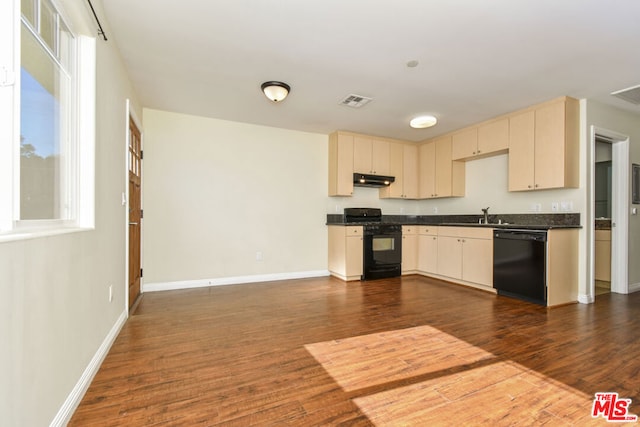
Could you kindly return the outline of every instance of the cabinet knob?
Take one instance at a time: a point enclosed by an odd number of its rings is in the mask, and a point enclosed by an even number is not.
[[[478,149],[477,154],[480,154],[481,152],[481,150],[479,150]]]
[[[474,150],[472,154],[475,155],[476,154],[476,150],[475,152]]]
[[[535,186],[537,189],[539,185],[537,184],[535,184]]]
[[[532,186],[530,185],[526,186],[529,188],[532,188]]]

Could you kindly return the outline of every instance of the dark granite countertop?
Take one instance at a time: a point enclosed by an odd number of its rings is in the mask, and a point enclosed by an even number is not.
[[[542,230],[576,228],[581,228],[580,221],[580,214],[519,214],[489,215],[489,224],[479,224],[480,216],[476,215],[383,215],[382,222],[388,224],[449,226],[468,227],[476,227],[510,229]],[[342,214],[328,214],[326,224],[348,226],[373,224],[371,223],[345,222]]]

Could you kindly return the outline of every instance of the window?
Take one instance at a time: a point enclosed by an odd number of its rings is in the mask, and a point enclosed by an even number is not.
[[[0,173],[0,180],[11,181],[9,185],[5,182],[0,188],[10,189],[9,196],[0,193],[0,205],[5,204],[5,208],[0,210],[0,235],[36,230],[54,230],[93,226],[93,190],[93,170],[95,91],[95,39],[84,36],[77,36],[71,31],[72,25],[52,0],[14,0],[14,8],[19,4],[19,24],[5,27],[1,36],[13,36],[14,63],[18,61],[19,67],[8,67],[1,63],[6,71],[4,85],[0,79],[0,90],[12,85],[14,92],[0,91],[0,100],[5,107],[9,104],[6,99],[13,97],[12,110],[12,132],[2,133],[0,143],[8,145],[0,148],[0,168],[6,166],[5,173]],[[12,75],[15,81],[8,81],[7,75]]]

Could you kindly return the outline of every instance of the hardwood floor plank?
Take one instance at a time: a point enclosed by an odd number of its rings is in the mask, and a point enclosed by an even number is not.
[[[629,412],[640,414],[640,294],[598,296],[596,304],[563,306],[551,309],[419,276],[347,284],[332,277],[172,291],[145,294],[133,316],[126,323],[70,422],[70,426],[279,425],[351,425],[355,426],[416,425],[605,425],[604,418],[592,419],[590,412],[594,392],[613,391],[633,401]]]

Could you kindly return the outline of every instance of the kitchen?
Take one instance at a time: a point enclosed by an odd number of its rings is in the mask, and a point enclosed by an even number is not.
[[[513,215],[505,213],[489,216],[489,207],[482,209],[483,217],[454,215],[400,216],[383,218],[380,209],[346,208],[343,216],[329,214],[329,271],[344,280],[367,280],[413,273],[425,274],[505,295],[509,295],[550,306],[575,302],[578,298],[578,241],[579,215],[568,215],[572,202],[553,202],[552,211],[559,212],[561,205],[565,215]],[[571,98],[560,98],[469,127],[421,144],[417,150],[414,145],[362,135],[339,132],[329,135],[329,194],[335,196],[352,196],[354,187],[380,188],[379,197],[414,198],[464,197],[465,164],[469,162],[509,153],[508,191],[534,191],[553,188],[578,187],[579,102]],[[430,243],[408,246],[416,229],[421,229]],[[437,268],[419,269],[425,258],[432,258]],[[533,203],[534,213],[541,210]]]

